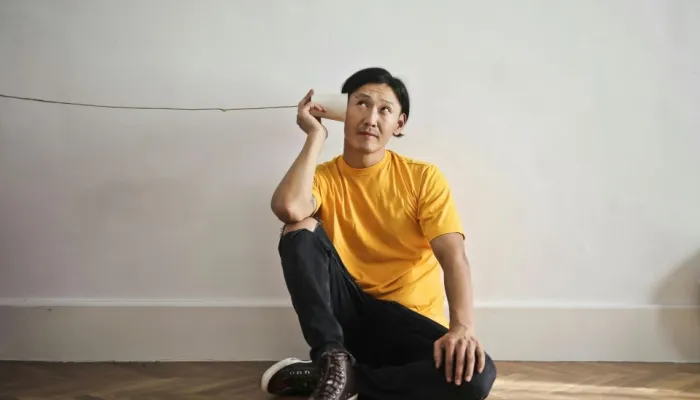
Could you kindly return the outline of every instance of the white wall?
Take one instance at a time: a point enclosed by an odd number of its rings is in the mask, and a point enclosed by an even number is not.
[[[452,183],[468,234],[481,335],[497,359],[700,360],[700,1],[494,1],[426,2],[216,1],[0,1],[0,93],[60,100],[127,105],[190,107],[235,107],[296,104],[309,88],[336,92],[348,74],[367,66],[382,65],[406,80],[414,102],[406,137],[390,144],[396,151],[439,164]],[[0,315],[8,326],[0,334],[0,356],[6,358],[75,359],[272,358],[305,349],[298,336],[282,339],[275,333],[295,328],[275,251],[280,226],[268,209],[270,195],[305,139],[295,125],[295,110],[199,113],[78,108],[0,99]],[[341,151],[341,125],[331,121],[324,161]],[[167,330],[175,324],[197,336],[201,348]],[[52,315],[24,305],[51,307]],[[104,328],[100,339],[84,332]]]

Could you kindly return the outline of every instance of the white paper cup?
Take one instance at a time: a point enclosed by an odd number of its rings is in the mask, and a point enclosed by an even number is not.
[[[322,93],[313,95],[311,101],[322,106],[326,109],[326,113],[319,112],[315,110],[311,110],[311,114],[317,117],[339,121],[341,122],[345,120],[348,98],[347,94],[337,93]]]

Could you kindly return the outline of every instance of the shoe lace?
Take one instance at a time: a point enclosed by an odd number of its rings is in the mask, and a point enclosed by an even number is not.
[[[332,353],[322,357],[323,366],[320,380],[311,398],[328,399],[334,399],[338,397],[346,385],[347,371],[345,371],[348,356],[343,353]]]

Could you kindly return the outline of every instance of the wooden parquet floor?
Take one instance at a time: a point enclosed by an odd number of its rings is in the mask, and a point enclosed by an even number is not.
[[[0,400],[41,400],[64,399],[87,400],[130,399],[193,399],[261,400],[270,398],[259,390],[260,376],[270,363],[203,363],[64,363],[0,362]],[[581,399],[630,400],[653,399],[659,400],[700,399],[700,364],[577,363],[497,362],[499,376],[489,400],[509,399],[516,400],[560,400]]]

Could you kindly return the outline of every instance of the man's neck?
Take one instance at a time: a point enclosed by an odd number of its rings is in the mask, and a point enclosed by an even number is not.
[[[343,156],[344,161],[351,167],[356,169],[367,168],[377,164],[382,160],[387,149],[383,148],[375,153],[369,153],[369,154],[350,151],[348,149],[344,149]]]

